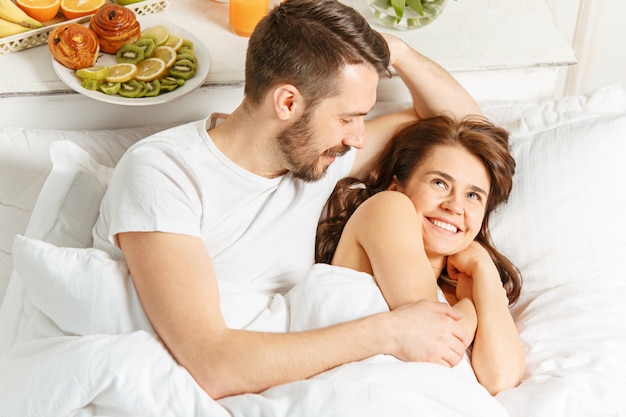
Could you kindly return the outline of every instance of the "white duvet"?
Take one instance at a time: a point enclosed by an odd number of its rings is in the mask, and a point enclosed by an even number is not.
[[[339,367],[310,379],[275,387],[259,394],[240,395],[214,401],[205,394],[186,371],[175,362],[153,331],[142,310],[124,264],[111,259],[103,252],[93,249],[58,248],[48,243],[17,236],[13,249],[15,270],[8,294],[22,293],[21,303],[13,303],[13,308],[19,311],[15,326],[6,321],[0,323],[2,334],[14,334],[19,342],[8,349],[0,368],[0,400],[2,417],[55,416],[273,416],[507,416],[505,408],[478,384],[467,362],[452,369],[428,363],[405,363],[388,356],[379,356]],[[227,291],[223,298],[226,312],[262,305],[260,299],[265,299],[265,305],[231,318],[231,322],[251,320],[243,327],[275,331],[329,324],[385,309],[384,302],[373,281],[351,274],[313,275],[285,297]],[[315,307],[321,300],[324,306],[323,311]]]

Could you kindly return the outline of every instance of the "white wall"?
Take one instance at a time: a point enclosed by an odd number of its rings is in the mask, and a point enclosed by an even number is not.
[[[626,2],[622,0],[546,0],[553,12],[557,26],[562,30],[575,51],[579,64],[560,70],[557,91],[557,95],[570,95],[584,93],[614,82],[626,87]]]

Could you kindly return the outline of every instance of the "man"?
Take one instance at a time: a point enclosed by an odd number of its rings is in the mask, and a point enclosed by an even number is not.
[[[333,0],[287,0],[272,10],[251,35],[247,52],[245,97],[241,105],[217,127],[207,132],[207,121],[191,123],[161,133],[134,146],[120,161],[111,181],[94,234],[95,245],[125,259],[144,308],[159,336],[179,363],[184,366],[211,397],[216,398],[247,392],[258,392],[275,385],[309,377],[339,365],[383,353],[409,361],[428,361],[452,366],[462,358],[464,334],[455,311],[444,303],[420,302],[389,312],[323,329],[297,333],[270,333],[229,327],[220,307],[220,289],[225,285],[276,293],[284,292],[300,280],[313,264],[316,225],[325,202],[340,177],[362,175],[400,124],[446,111],[457,116],[480,112],[474,101],[444,70],[393,36],[377,34],[356,11]],[[365,122],[364,118],[375,104],[378,79],[391,63],[413,93],[414,109]]]

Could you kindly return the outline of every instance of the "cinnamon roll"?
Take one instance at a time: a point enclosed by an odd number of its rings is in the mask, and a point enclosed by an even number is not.
[[[100,49],[99,40],[93,31],[82,25],[75,23],[68,23],[55,28],[50,32],[48,40],[48,47],[54,59],[66,67],[73,70],[90,67],[94,65],[99,54]]]
[[[102,52],[111,54],[115,54],[124,44],[132,42],[138,39],[141,32],[140,25],[133,11],[123,6],[113,3],[108,3],[103,6],[93,15],[89,26],[99,39]]]

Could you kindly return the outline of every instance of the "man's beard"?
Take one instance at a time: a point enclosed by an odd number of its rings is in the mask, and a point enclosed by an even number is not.
[[[301,118],[292,125],[278,134],[277,141],[280,150],[288,165],[288,170],[292,173],[294,177],[307,182],[313,182],[317,181],[323,177],[329,166],[319,167],[320,155],[316,149],[311,126],[311,120],[313,112],[311,106],[305,110]],[[333,156],[339,156],[344,154],[350,150],[350,147],[345,145],[339,145],[324,152],[324,155]]]

